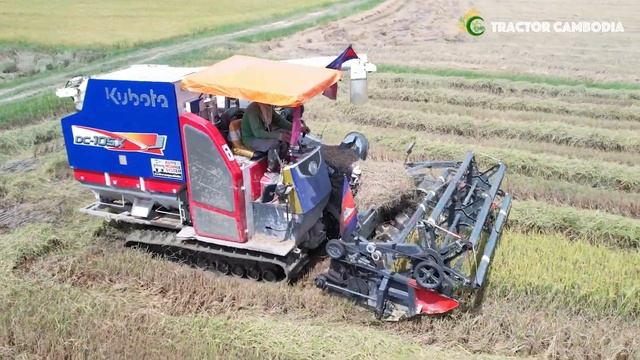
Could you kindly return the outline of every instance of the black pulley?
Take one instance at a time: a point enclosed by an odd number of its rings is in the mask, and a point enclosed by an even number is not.
[[[341,259],[346,254],[346,250],[344,244],[342,244],[339,240],[333,239],[328,241],[325,248],[327,253],[329,257],[336,260]]]
[[[443,280],[444,272],[442,267],[432,260],[426,260],[422,261],[415,266],[413,273],[415,279],[419,286],[428,289],[436,289],[442,285]]]

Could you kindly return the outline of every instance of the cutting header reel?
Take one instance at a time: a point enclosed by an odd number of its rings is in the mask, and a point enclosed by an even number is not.
[[[492,163],[486,170],[481,170],[474,154],[470,152],[462,162],[447,161],[406,163],[405,170],[415,183],[415,193],[403,195],[400,204],[390,209],[381,207],[371,209],[359,216],[357,230],[329,241],[325,247],[331,260],[329,272],[316,277],[316,286],[346,296],[374,309],[377,319],[397,320],[421,314],[443,314],[455,309],[462,301],[479,292],[487,282],[489,267],[511,207],[511,197],[500,189],[507,167],[501,162]]]

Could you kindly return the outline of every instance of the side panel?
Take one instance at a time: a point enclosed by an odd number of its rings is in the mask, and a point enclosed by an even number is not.
[[[105,176],[106,173],[75,169],[73,173],[75,179],[82,183],[109,186],[116,186],[122,188],[130,188],[136,190],[154,192],[160,193],[177,194],[180,192],[184,185],[179,183],[161,180],[148,179],[146,180],[140,177],[136,178],[118,175],[111,175]]]
[[[185,182],[181,139],[179,130],[177,105],[174,84],[169,83],[91,79],[88,84],[83,109],[79,112],[66,117],[61,121],[69,162],[72,168],[83,170],[181,183]]]
[[[323,160],[319,147],[303,160],[294,165],[285,167],[283,174],[285,183],[294,185],[294,190],[291,194],[294,213],[299,214],[303,214],[312,210],[329,197],[331,190],[331,184],[326,166]]]
[[[265,157],[253,163],[249,166],[249,179],[244,181],[250,181],[251,185],[251,200],[256,200],[260,197],[261,193],[261,184],[260,182],[265,173],[267,169],[267,158]]]
[[[227,144],[215,126],[206,120],[194,114],[184,113],[180,118],[180,126],[182,135],[189,202],[194,228],[197,234],[201,236],[237,242],[247,242],[246,221],[242,173]]]

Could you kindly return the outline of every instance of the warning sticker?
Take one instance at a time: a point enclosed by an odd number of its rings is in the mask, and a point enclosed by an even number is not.
[[[182,179],[182,166],[180,161],[172,160],[151,158],[151,163],[152,171],[154,177],[160,177],[174,179]]]

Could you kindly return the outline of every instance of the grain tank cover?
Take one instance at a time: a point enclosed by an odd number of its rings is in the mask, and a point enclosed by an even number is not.
[[[178,96],[184,97],[184,93],[177,85],[184,76],[197,70],[192,68],[172,68],[167,66],[147,65],[137,65],[126,69],[90,78],[87,87],[82,110],[63,119],[62,125],[69,163],[75,169],[168,181],[184,182],[184,167],[178,120],[179,113]]]

